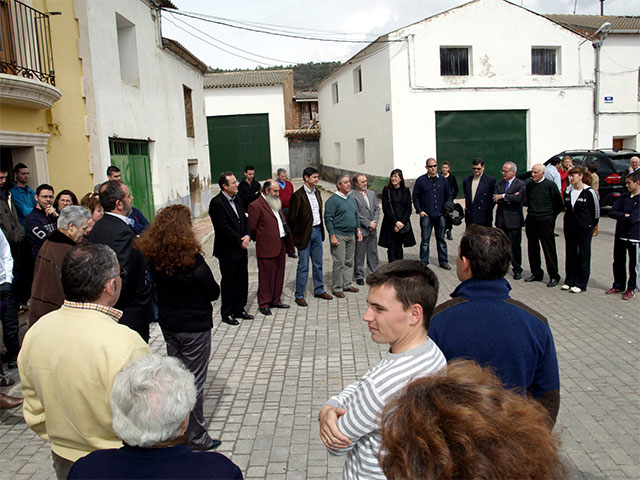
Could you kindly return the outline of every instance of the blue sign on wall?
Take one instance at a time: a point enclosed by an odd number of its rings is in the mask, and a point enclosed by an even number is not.
[[[605,96],[604,98],[604,102],[607,103],[613,103],[613,96]]]

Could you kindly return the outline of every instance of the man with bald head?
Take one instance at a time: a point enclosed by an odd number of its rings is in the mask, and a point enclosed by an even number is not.
[[[279,197],[280,188],[275,179],[269,179],[263,183],[260,196],[248,205],[248,212],[251,237],[256,243],[256,254],[259,272],[258,299],[259,311],[264,315],[272,315],[271,308],[286,309],[290,306],[281,302],[284,278],[286,245],[285,219],[282,213],[282,204]]]
[[[497,205],[495,226],[503,231],[509,239],[511,244],[511,261],[514,281],[521,279],[522,267],[522,255],[521,251],[522,231],[524,224],[523,208],[522,208],[525,197],[525,190],[526,186],[525,182],[516,177],[517,167],[515,163],[511,162],[506,162],[503,166],[501,171],[503,180],[497,183],[494,191],[493,200]]]
[[[548,287],[555,287],[560,280],[554,232],[556,216],[563,210],[563,200],[555,184],[550,180],[544,178],[545,168],[543,164],[535,164],[532,168],[532,179],[527,182],[525,192],[525,205],[528,206],[525,230],[528,241],[528,254],[531,276],[525,279],[525,282],[542,281],[544,276],[541,264],[540,246],[542,248],[549,277]]]

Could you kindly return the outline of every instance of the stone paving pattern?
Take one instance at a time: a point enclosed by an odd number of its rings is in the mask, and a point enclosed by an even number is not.
[[[366,304],[367,287],[345,298],[328,301],[313,298],[309,278],[307,299],[309,308],[298,307],[292,302],[297,260],[288,258],[283,302],[293,304],[290,310],[274,310],[274,316],[265,317],[256,310],[257,266],[253,244],[249,253],[250,282],[248,311],[257,317],[252,321],[243,321],[239,327],[228,326],[219,321],[219,301],[214,304],[214,324],[211,357],[205,394],[205,412],[210,418],[209,430],[212,436],[224,440],[219,450],[239,465],[247,479],[266,478],[276,480],[341,478],[343,458],[328,455],[318,436],[317,413],[327,398],[355,380],[382,357],[386,347],[373,343],[362,317]],[[614,221],[604,217],[593,244],[592,273],[588,292],[571,294],[538,282],[511,281],[514,296],[547,315],[554,334],[561,374],[561,406],[555,431],[562,439],[562,456],[572,479],[640,478],[639,455],[640,451],[639,358],[639,297],[629,301],[602,293],[610,286]],[[49,446],[26,427],[20,409],[0,412],[0,479],[54,479]],[[441,284],[439,301],[444,301],[459,282],[454,272],[434,267]],[[324,287],[330,292],[331,262],[327,238],[324,247]],[[150,345],[155,352],[166,353],[159,327],[153,325]],[[449,259],[453,267],[463,227],[455,227],[453,241],[449,241]],[[207,235],[203,247],[216,279],[220,279],[217,261],[211,257],[212,237]],[[561,236],[556,239],[562,273],[564,261],[564,241],[559,217],[556,230]],[[417,246],[405,250],[405,258],[418,259]],[[18,386],[2,389],[4,393],[21,393]],[[413,228],[419,237],[418,219],[414,215]],[[432,238],[432,262],[436,262],[435,244]],[[380,260],[386,262],[386,252],[380,248]],[[198,231],[208,231],[201,223]],[[529,274],[524,258],[525,276]],[[329,191],[331,184],[322,183]]]

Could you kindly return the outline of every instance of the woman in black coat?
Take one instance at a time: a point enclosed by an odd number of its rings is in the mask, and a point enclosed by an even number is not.
[[[459,189],[456,178],[453,174],[450,173],[450,165],[448,161],[444,161],[441,165],[441,175],[448,181],[452,195],[452,201],[456,199],[459,191]],[[450,215],[445,215],[445,226],[446,238],[449,240],[453,240],[452,233],[453,224]]]
[[[416,245],[416,243],[412,229],[410,219],[412,211],[412,204],[410,190],[405,186],[403,175],[401,169],[394,169],[391,173],[388,185],[384,187],[381,200],[382,202],[383,217],[378,244],[382,247],[387,248],[387,256],[389,262],[403,258],[403,247],[410,247]]]
[[[197,395],[196,405],[191,413],[186,435],[191,450],[208,450],[219,445],[221,441],[212,439],[207,432],[203,408],[203,392],[211,349],[212,302],[219,297],[220,289],[202,255],[201,247],[193,232],[190,209],[183,205],[173,205],[160,210],[155,220],[136,242],[137,248],[142,251],[149,264],[158,305],[158,319],[167,347],[167,355],[178,357],[195,376]]]

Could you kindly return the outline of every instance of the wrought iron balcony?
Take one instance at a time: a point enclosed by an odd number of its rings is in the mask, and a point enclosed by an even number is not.
[[[49,16],[17,0],[0,0],[0,73],[21,76],[28,79],[36,79],[49,84],[55,87],[55,77],[49,20]]]

